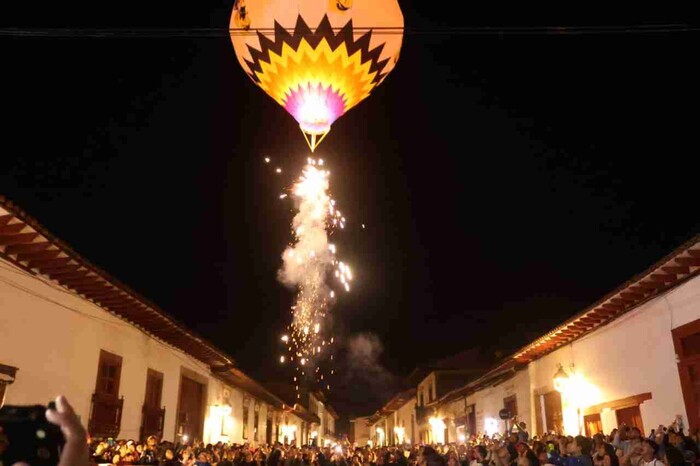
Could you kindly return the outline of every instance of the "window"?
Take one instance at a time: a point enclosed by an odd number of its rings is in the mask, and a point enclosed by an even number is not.
[[[142,408],[142,421],[140,434],[140,438],[143,440],[149,436],[154,435],[158,437],[162,436],[163,425],[165,413],[165,408],[161,408],[161,402],[163,379],[163,373],[148,368],[146,380],[146,387],[143,407]]]
[[[124,399],[119,397],[119,391],[122,360],[120,356],[101,350],[98,364],[95,389],[92,399],[88,429],[90,435],[97,437],[117,437],[119,433],[121,424],[121,417]]]
[[[249,411],[249,401],[248,399],[244,399],[243,411],[242,422],[242,435],[243,439],[247,439],[248,437],[248,433]]]
[[[419,400],[419,404],[422,408],[424,406],[424,402],[423,393],[420,393]]]
[[[118,397],[121,371],[122,359],[120,356],[101,350],[100,355],[95,391],[97,394],[116,398]]]
[[[163,378],[163,373],[150,369],[148,369],[147,375],[145,400],[144,405],[150,408],[160,408],[161,402]]]
[[[517,404],[517,400],[516,395],[514,395],[504,398],[503,402],[504,404],[504,408],[510,412],[511,416],[516,416],[518,415]]]
[[[18,369],[12,366],[0,364],[0,407],[2,407],[4,403],[4,399],[7,391],[7,385],[12,384],[15,379],[16,373]]]

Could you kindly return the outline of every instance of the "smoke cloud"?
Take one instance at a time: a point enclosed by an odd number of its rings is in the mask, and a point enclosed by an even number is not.
[[[381,357],[384,348],[380,340],[374,333],[361,333],[350,338],[347,342],[343,375],[342,394],[338,397],[347,403],[347,409],[357,415],[370,415],[372,409],[377,409],[394,395],[398,387],[398,380],[392,373],[385,368],[381,362]]]

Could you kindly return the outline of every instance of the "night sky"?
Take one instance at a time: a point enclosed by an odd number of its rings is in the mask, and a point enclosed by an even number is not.
[[[334,309],[334,323],[341,352],[333,397],[342,414],[370,413],[413,368],[471,347],[507,354],[572,315],[645,268],[700,231],[697,111],[700,101],[696,32],[635,35],[407,35],[397,68],[372,96],[338,121],[318,152],[331,166],[333,193],[348,220],[348,228],[334,239],[342,256],[355,267],[355,287]],[[0,191],[93,263],[111,273],[235,357],[242,369],[262,380],[284,379],[277,360],[293,294],[275,280],[281,254],[290,237],[291,206],[277,198],[305,161],[308,151],[294,119],[251,83],[239,67],[229,38],[24,38],[0,36],[3,123]],[[0,25],[19,27],[228,28],[230,1],[31,4],[0,14]],[[438,6],[452,2],[402,2],[407,26],[418,29],[475,26],[650,23],[644,19],[576,21],[498,12],[458,11]],[[266,155],[286,170],[279,177],[262,161]]]

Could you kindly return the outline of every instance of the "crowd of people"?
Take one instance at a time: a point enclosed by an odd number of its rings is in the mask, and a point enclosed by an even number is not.
[[[516,423],[517,429],[511,435],[474,436],[462,442],[444,445],[408,445],[388,446],[352,445],[348,442],[325,447],[288,445],[279,443],[271,445],[231,444],[218,443],[206,445],[198,441],[188,444],[165,442],[150,436],[144,443],[130,440],[93,440],[90,446],[91,462],[101,464],[127,465],[132,464],[167,466],[665,466],[688,466],[693,463],[700,463],[697,432],[688,436],[674,424],[667,428],[661,425],[646,438],[638,428],[624,425],[607,435],[597,434],[592,437],[551,434],[531,438],[524,423]]]

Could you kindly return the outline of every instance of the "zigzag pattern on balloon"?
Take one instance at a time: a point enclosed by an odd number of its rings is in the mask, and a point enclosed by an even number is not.
[[[304,113],[304,105],[323,109],[323,115],[313,115],[322,126],[327,126],[368,96],[374,88],[380,84],[385,76],[382,72],[388,61],[379,59],[383,49],[383,44],[370,50],[371,30],[355,40],[352,21],[335,33],[326,15],[314,33],[303,20],[299,15],[293,34],[289,32],[275,21],[274,41],[258,32],[261,50],[248,46],[252,61],[246,60],[251,79],[267,93],[283,106],[302,124],[314,125]]]

